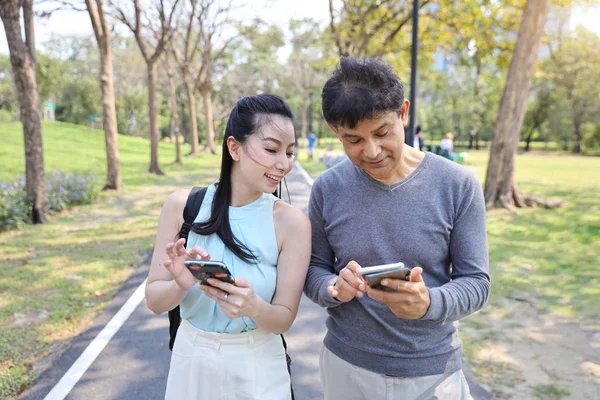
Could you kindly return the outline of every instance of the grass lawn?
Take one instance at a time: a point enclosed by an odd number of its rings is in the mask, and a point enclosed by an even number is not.
[[[149,141],[120,135],[119,140],[121,166],[125,190],[119,193],[102,193],[94,204],[74,208],[51,217],[51,223],[46,225],[24,225],[22,229],[0,233],[0,398],[12,398],[35,378],[36,372],[31,367],[41,359],[64,348],[64,341],[84,330],[97,314],[107,303],[153,246],[156,226],[161,205],[170,192],[176,189],[208,184],[218,176],[221,157],[205,154],[195,158],[184,157],[183,167],[170,164],[174,157],[174,145],[160,144],[161,166],[166,176],[154,176],[147,173],[149,162]],[[67,171],[96,172],[104,183],[105,171],[104,132],[79,126],[55,122],[43,125],[44,156],[47,171],[57,168]],[[1,163],[0,182],[12,181],[24,168],[23,135],[19,124],[0,124],[0,134],[3,143],[0,149]],[[189,146],[183,146],[182,155],[189,152]]]

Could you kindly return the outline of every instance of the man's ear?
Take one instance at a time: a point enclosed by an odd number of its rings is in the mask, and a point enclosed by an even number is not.
[[[407,126],[408,124],[409,115],[410,101],[406,99],[405,99],[401,109],[400,112],[400,119],[402,120],[403,126]]]
[[[336,128],[330,123],[328,123],[329,128],[335,133],[338,138],[341,143],[342,141],[342,140],[341,136]]]
[[[227,137],[227,144],[228,150],[231,156],[234,161],[239,161],[240,157],[241,146],[239,142],[232,136]]]

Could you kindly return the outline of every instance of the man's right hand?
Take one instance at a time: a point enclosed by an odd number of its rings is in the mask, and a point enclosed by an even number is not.
[[[334,285],[328,286],[327,290],[330,295],[342,302],[347,302],[356,297],[362,298],[364,296],[366,289],[366,284],[358,272],[360,265],[354,261],[350,261],[340,272],[338,277]]]

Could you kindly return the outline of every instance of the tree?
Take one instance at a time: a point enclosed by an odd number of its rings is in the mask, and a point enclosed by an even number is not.
[[[203,11],[199,9],[199,0],[189,0],[189,6],[186,24],[184,27],[184,34],[179,38],[174,36],[172,45],[174,49],[172,53],[177,61],[181,74],[188,102],[188,111],[190,119],[190,132],[191,150],[190,155],[198,155],[198,126],[197,115],[196,90],[194,82],[197,73],[196,70],[200,61],[198,60],[199,48],[199,43],[202,38],[196,28],[198,13]],[[184,48],[181,51],[179,45]]]
[[[0,14],[5,30],[8,43],[14,79],[20,103],[20,118],[23,125],[25,149],[27,201],[32,205],[31,214],[33,223],[47,223],[45,176],[41,126],[35,67],[35,47],[33,17],[33,0],[1,0],[0,5]],[[21,7],[23,11],[25,38],[23,42],[23,34],[21,26],[20,15]]]
[[[179,114],[177,108],[176,86],[173,68],[169,57],[165,57],[164,62],[169,84],[168,102],[170,113],[170,130],[171,138],[175,144],[176,153],[175,164],[181,164],[181,155],[179,133]]]
[[[104,189],[120,190],[122,187],[122,180],[120,172],[117,122],[113,76],[111,38],[110,31],[106,22],[103,0],[85,0],[86,7],[91,21],[100,54],[100,83],[102,94],[103,127],[105,134],[105,140],[107,160],[107,177]]]
[[[292,20],[290,23],[290,30],[292,34],[292,52],[288,60],[289,75],[288,78],[294,88],[294,92],[300,99],[300,119],[301,123],[300,136],[304,139],[309,128],[309,110],[311,110],[312,102],[313,98],[312,93],[318,91],[315,82],[318,78],[318,74],[323,72],[323,66],[320,61],[323,55],[319,41],[320,35],[318,23],[307,19],[302,20]],[[322,87],[322,83],[318,86]]]
[[[166,9],[164,0],[153,3],[153,7],[145,7],[143,12],[140,0],[133,0],[133,17],[121,7],[116,5],[114,0],[110,2],[116,11],[117,18],[129,28],[134,35],[140,51],[146,63],[147,71],[149,122],[149,136],[151,143],[151,156],[149,172],[159,175],[164,175],[159,165],[157,110],[156,93],[157,65],[158,61],[170,42],[175,30],[176,19],[175,14],[178,7],[179,0],[174,0],[171,5],[170,10]],[[154,46],[151,39],[144,36],[143,27],[148,29],[155,40]],[[154,15],[148,16],[146,12],[149,8],[155,11]]]
[[[583,132],[582,131],[584,123],[590,120],[598,111],[600,104],[597,92],[597,88],[600,83],[600,56],[597,50],[600,45],[600,39],[595,33],[588,31],[580,26],[576,32],[563,40],[562,38],[554,42],[550,42],[548,46],[550,56],[543,65],[543,71],[547,77],[562,94],[562,98],[566,101],[572,124],[572,152],[576,154],[581,153],[582,149]]]
[[[541,205],[547,207],[558,207],[560,203],[545,200],[524,195],[517,186],[514,179],[515,160],[530,87],[544,29],[549,12],[550,0],[528,0],[524,10],[523,15],[511,61],[496,121],[494,134],[491,146],[484,191],[486,205],[488,209],[498,206],[508,208]]]
[[[206,143],[205,150],[216,155],[216,150],[214,141],[215,133],[214,129],[213,94],[213,72],[214,62],[221,58],[234,37],[226,39],[222,36],[223,29],[230,26],[232,22],[228,13],[232,10],[232,0],[230,0],[226,5],[222,6],[214,0],[200,0],[201,10],[198,17],[199,27],[200,66],[196,78],[196,89],[202,97],[205,117],[206,133]],[[216,44],[218,37],[220,44]]]

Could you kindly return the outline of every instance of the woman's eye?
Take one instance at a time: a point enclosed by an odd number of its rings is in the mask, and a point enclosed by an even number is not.
[[[286,153],[287,157],[289,158],[293,158],[294,157],[294,153]]]
[[[265,149],[268,153],[275,154],[277,151],[273,149],[271,149],[265,148],[267,149]]]

